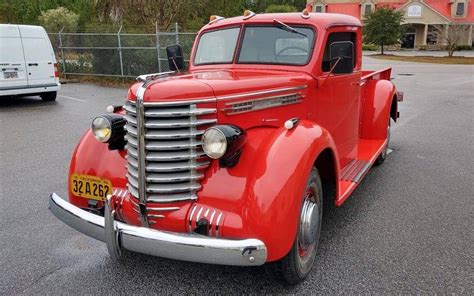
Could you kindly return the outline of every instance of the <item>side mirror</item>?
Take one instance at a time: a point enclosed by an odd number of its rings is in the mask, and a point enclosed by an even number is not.
[[[343,41],[339,42],[335,42],[331,43],[330,48],[330,68],[333,69],[332,72],[334,74],[349,74],[353,72],[354,64],[354,46],[352,42],[348,41]]]
[[[185,69],[185,65],[184,60],[183,53],[182,49],[180,45],[171,45],[173,46],[168,46],[166,49],[169,67],[170,71],[181,71]]]

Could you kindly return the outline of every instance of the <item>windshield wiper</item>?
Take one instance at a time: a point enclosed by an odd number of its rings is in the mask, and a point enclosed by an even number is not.
[[[273,19],[274,22],[280,25],[276,27],[279,28],[289,32],[301,35],[305,37],[307,37],[307,35],[288,25],[276,19]]]

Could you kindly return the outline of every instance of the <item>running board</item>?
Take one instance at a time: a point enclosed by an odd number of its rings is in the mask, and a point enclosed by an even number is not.
[[[368,170],[370,169],[371,165],[370,161],[364,160],[359,160],[353,159],[349,164],[345,166],[343,170],[341,172],[341,180],[344,181],[348,181],[356,183],[360,183],[359,182]]]

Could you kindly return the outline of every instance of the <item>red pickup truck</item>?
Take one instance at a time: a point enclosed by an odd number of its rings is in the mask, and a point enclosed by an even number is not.
[[[292,284],[302,281],[310,271],[314,262],[320,234],[324,203],[341,206],[358,185],[374,163],[379,164],[386,158],[390,136],[390,123],[398,118],[397,104],[402,97],[390,80],[390,68],[374,72],[362,70],[362,26],[358,19],[345,15],[308,13],[260,14],[246,11],[244,16],[227,19],[214,16],[199,32],[186,68],[180,46],[167,47],[170,72],[144,75],[131,87],[124,105],[109,108],[108,113],[95,118],[75,149],[69,171],[69,202],[52,193],[48,204],[54,215],[73,228],[105,243],[111,256],[118,259],[125,250],[175,259],[216,264],[254,266],[267,263]]]

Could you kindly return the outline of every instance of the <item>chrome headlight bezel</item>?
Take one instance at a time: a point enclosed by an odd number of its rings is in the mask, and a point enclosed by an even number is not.
[[[207,129],[202,137],[202,147],[207,156],[213,159],[219,159],[219,162],[222,167],[232,167],[236,165],[240,157],[242,150],[242,148],[246,140],[246,135],[245,131],[238,127],[233,125],[217,125]],[[210,146],[214,143],[214,147]]]
[[[107,114],[95,117],[92,122],[91,129],[92,133],[97,140],[102,143],[109,143],[109,150],[124,149],[126,143],[125,138],[125,126],[126,122],[125,118],[121,115],[117,114]]]
[[[96,140],[100,142],[105,143],[109,142],[110,139],[112,135],[112,125],[109,119],[104,116],[97,116],[92,120],[91,129],[92,133],[96,139]]]
[[[227,150],[228,142],[227,144],[227,139],[224,133],[217,127],[212,127],[207,129],[204,133],[202,137],[202,146],[203,150],[206,154],[206,155],[212,159],[218,159],[224,156]]]

